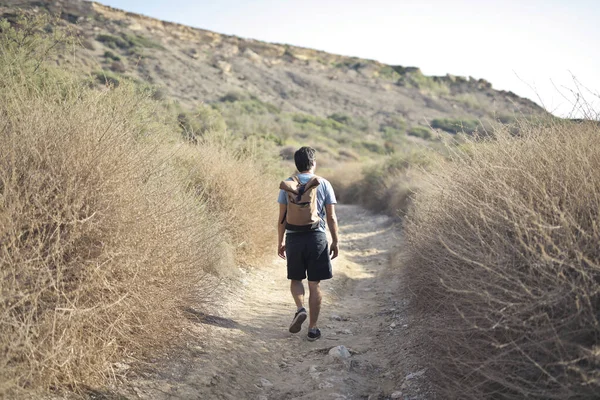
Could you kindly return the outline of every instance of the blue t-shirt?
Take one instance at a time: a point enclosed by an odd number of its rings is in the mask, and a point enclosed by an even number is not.
[[[316,230],[324,232],[326,231],[326,225],[325,220],[326,210],[324,206],[337,203],[333,188],[329,181],[323,178],[320,178],[320,184],[317,188],[317,204],[318,214],[321,218],[320,227]],[[284,190],[280,190],[278,201],[279,204],[287,205],[288,204],[286,192]],[[305,173],[297,175],[301,183],[304,184],[309,181],[313,174]],[[294,233],[296,231],[286,230],[287,233]],[[286,180],[292,180],[290,177]]]

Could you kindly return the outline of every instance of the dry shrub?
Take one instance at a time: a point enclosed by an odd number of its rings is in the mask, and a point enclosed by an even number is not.
[[[391,156],[377,162],[366,165],[358,163],[350,163],[340,164],[326,176],[331,181],[340,202],[360,204],[375,212],[383,213],[393,216],[400,216],[405,214],[411,202],[411,197],[418,186],[420,170],[428,165],[434,154],[427,151],[413,150]]]
[[[431,354],[430,362],[442,398],[492,399],[593,399],[600,393],[600,145],[600,129],[598,124],[590,121],[579,123],[554,120],[521,125],[518,138],[499,128],[493,138],[466,145],[428,176],[426,185],[418,195],[406,225],[407,249],[405,263],[409,286],[414,290],[416,308],[429,323]]]
[[[210,213],[223,222],[223,228],[219,234],[221,239],[229,242],[237,263],[249,265],[263,261],[264,255],[272,253],[276,242],[276,222],[278,217],[277,198],[278,182],[273,173],[265,170],[265,165],[255,156],[246,152],[236,152],[208,138],[197,145],[187,145],[175,154],[183,174],[187,177],[187,185],[192,192],[205,203]]]
[[[317,174],[321,174],[330,181],[334,190],[338,202],[350,204],[353,203],[358,203],[359,195],[357,188],[358,183],[364,178],[363,173],[364,166],[360,163],[340,163],[333,169],[324,169],[320,171],[317,171]]]
[[[45,65],[43,58],[56,43],[37,34],[35,29],[25,28],[18,33],[4,23],[0,32],[0,397],[15,398],[26,392],[93,386],[115,378],[114,362],[135,359],[171,338],[177,325],[177,306],[202,294],[202,272],[216,263],[221,254],[216,238],[218,224],[207,215],[201,203],[187,193],[176,170],[160,156],[158,139],[164,126],[155,121],[155,104],[127,84],[111,90],[98,91]]]

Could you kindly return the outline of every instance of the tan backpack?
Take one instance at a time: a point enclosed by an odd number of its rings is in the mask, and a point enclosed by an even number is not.
[[[303,184],[297,176],[292,176],[290,180],[282,181],[280,185],[280,189],[284,190],[287,196],[287,208],[286,213],[281,223],[286,223],[286,229],[297,231],[309,231],[318,229],[321,221],[317,207],[317,189],[321,182],[318,176],[311,177],[309,181]]]

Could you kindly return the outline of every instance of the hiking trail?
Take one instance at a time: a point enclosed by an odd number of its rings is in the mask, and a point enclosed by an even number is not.
[[[242,271],[233,282],[227,282],[218,288],[219,298],[201,310],[189,310],[194,340],[189,340],[185,349],[157,362],[152,371],[128,377],[128,384],[118,389],[119,394],[128,399],[258,399],[431,399],[426,383],[426,370],[415,360],[411,348],[419,345],[406,314],[407,296],[401,292],[400,274],[391,270],[390,257],[395,248],[400,245],[399,229],[390,217],[369,213],[358,206],[340,205],[336,207],[340,229],[340,255],[333,263],[334,279],[322,282],[323,301],[319,322],[323,337],[315,342],[306,341],[308,320],[297,335],[289,333],[288,328],[295,311],[286,276],[285,262],[278,258],[263,268]],[[308,289],[306,284],[305,304],[308,309]]]

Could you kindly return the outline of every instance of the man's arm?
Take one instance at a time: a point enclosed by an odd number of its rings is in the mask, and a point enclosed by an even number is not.
[[[327,223],[332,239],[332,243],[330,247],[331,259],[335,259],[338,255],[339,251],[338,244],[338,228],[337,217],[335,213],[335,204],[327,204],[326,207],[326,211]]]
[[[287,208],[287,204],[279,204],[280,206],[279,210],[278,229],[278,254],[282,259],[286,259],[285,246],[285,215]]]

